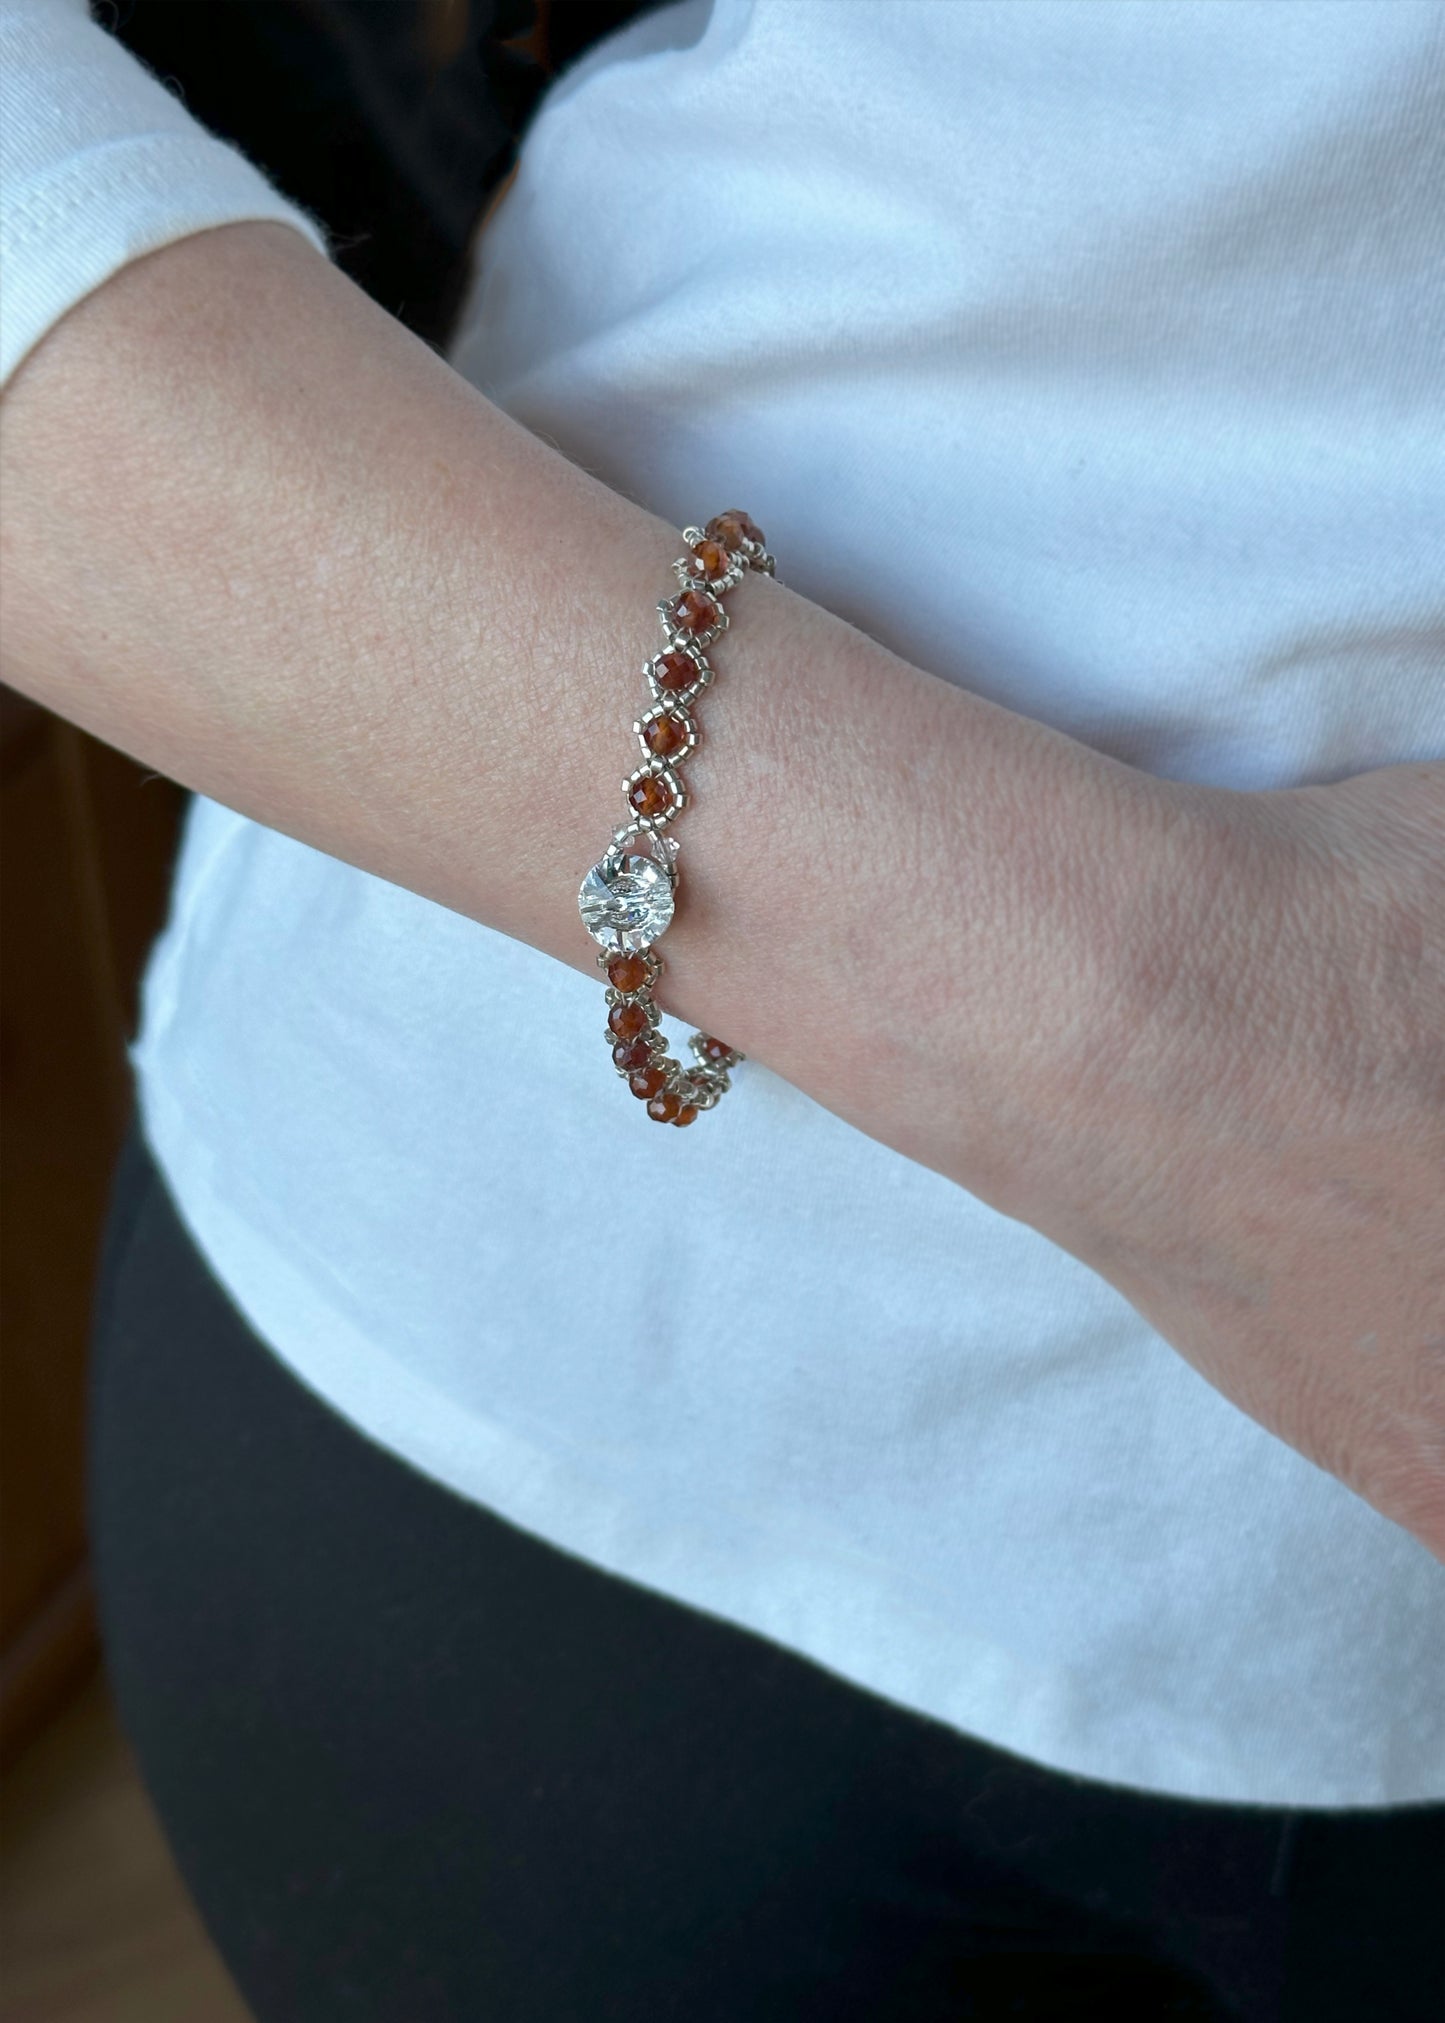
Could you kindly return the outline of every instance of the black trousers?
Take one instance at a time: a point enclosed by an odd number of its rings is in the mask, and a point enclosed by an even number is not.
[[[262,2023],[961,2023],[974,2019],[1270,2019],[1270,2023],[1439,2023],[1445,2012],[1445,1806],[1297,1814],[1151,1797],[1052,1773],[898,1708],[757,1637],[580,1562],[434,1484],[355,1432],[302,1385],[245,1326],[187,1239],[142,1143],[132,1135],[117,1173],[95,1319],[89,1504],[107,1665],[119,1711],[189,1891],[248,2003]]]

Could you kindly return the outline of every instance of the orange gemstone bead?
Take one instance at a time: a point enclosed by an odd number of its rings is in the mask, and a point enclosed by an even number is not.
[[[612,1049],[612,1056],[615,1066],[622,1070],[633,1071],[646,1067],[650,1060],[650,1046],[645,1036],[620,1042]]]
[[[675,1102],[676,1098],[664,1098],[659,1094],[663,1089],[666,1078],[664,1069],[656,1066],[649,1066],[629,1076],[629,1087],[635,1096],[648,1101],[649,1113],[652,1113],[653,1101],[668,1100]]]
[[[646,774],[636,781],[628,792],[628,802],[639,815],[649,818],[658,818],[665,814],[673,804],[673,796],[665,780],[655,775]]]
[[[665,1091],[655,1095],[647,1102],[647,1114],[657,1122],[671,1122],[675,1120],[682,1107],[679,1099],[675,1093]]]
[[[730,557],[724,545],[718,540],[704,538],[697,543],[687,560],[687,573],[698,580],[706,582],[716,581],[727,575],[730,567]]]
[[[645,1032],[649,1023],[647,1013],[641,1004],[634,1002],[615,1003],[609,1010],[607,1024],[619,1039],[631,1039]]]
[[[680,1127],[690,1124],[698,1114],[695,1106],[684,1104],[679,1109],[677,1114],[672,1120],[675,1125]]]
[[[688,737],[688,726],[681,718],[669,713],[651,719],[644,727],[643,736],[649,750],[659,757],[666,758],[685,747]]]
[[[707,1060],[716,1063],[726,1060],[733,1051],[718,1039],[704,1035],[701,1039],[701,1051]]]
[[[628,953],[613,958],[607,965],[606,974],[613,987],[623,992],[636,992],[647,982],[648,966],[642,954]]]
[[[721,621],[721,608],[715,599],[696,589],[688,589],[673,603],[670,613],[675,629],[698,636],[709,631]]]
[[[656,676],[659,686],[667,690],[681,690],[694,684],[699,679],[699,669],[690,656],[679,649],[672,649],[659,656],[656,666]]]
[[[737,552],[746,540],[761,548],[766,546],[761,531],[748,514],[740,509],[731,509],[708,521],[705,531],[708,536],[718,541],[730,552]]]

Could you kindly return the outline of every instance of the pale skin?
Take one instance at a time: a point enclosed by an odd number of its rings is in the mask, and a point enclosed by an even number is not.
[[[663,1005],[763,1062],[855,1126],[1039,1230],[1111,1282],[1209,1383],[1445,1560],[1445,763],[1399,765],[1326,786],[1249,794],[1156,780],[910,665],[780,584],[751,576],[734,593],[680,826],[684,902],[664,944]],[[21,367],[3,403],[2,678],[147,764],[276,828],[597,974],[575,890],[624,811],[620,788],[678,532],[575,467],[486,401],[283,226],[256,223],[202,233],[129,266],[66,316]],[[649,1121],[617,1082],[617,1140],[665,1162],[673,1132]],[[890,894],[887,932],[859,929],[858,879]],[[768,528],[766,498],[699,500],[699,512],[745,506]]]

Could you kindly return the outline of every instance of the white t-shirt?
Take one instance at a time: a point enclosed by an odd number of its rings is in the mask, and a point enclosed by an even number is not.
[[[241,1309],[288,1367],[359,1429],[433,1478],[583,1559],[768,1637],[867,1689],[1043,1764],[1122,1785],[1215,1800],[1343,1807],[1445,1798],[1445,1571],[1422,1547],[1213,1392],[1112,1289],[1047,1240],[847,1126],[753,1061],[719,1111],[664,1144],[599,1058],[597,985],[528,947],[199,799],[190,817],[169,924],[151,959],[135,1061],[144,1126],[185,1221]],[[600,44],[548,92],[484,239],[455,361],[494,401],[614,486],[680,525],[736,503],[759,518],[789,583],[918,663],[1157,775],[1257,789],[1445,754],[1445,259],[1445,15],[1438,4],[892,0],[683,0]]]

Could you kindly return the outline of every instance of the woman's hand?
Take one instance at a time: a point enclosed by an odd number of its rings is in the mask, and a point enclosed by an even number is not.
[[[1250,794],[1177,789],[1204,848],[1194,889],[1140,966],[1124,966],[1124,999],[1086,1089],[1048,1200],[1027,1217],[1108,1279],[1216,1388],[1445,1558],[1445,764],[1376,770],[1328,787]]]

